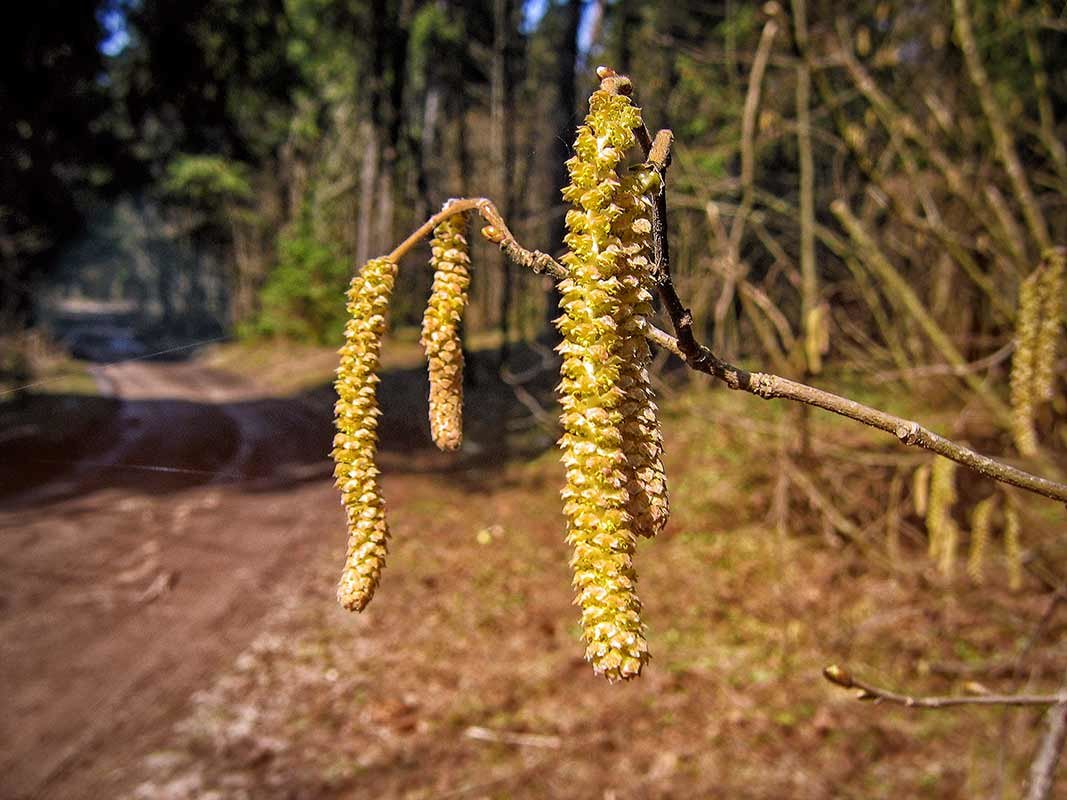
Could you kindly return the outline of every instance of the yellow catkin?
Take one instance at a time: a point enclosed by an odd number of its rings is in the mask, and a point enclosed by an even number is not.
[[[1009,587],[1014,591],[1021,589],[1023,577],[1021,533],[1021,524],[1017,509],[1009,503],[1004,512],[1004,548],[1009,577]]]
[[[467,291],[470,281],[468,247],[466,236],[467,214],[461,214],[446,219],[435,228],[431,248],[431,265],[435,271],[431,295],[423,320],[421,341],[427,356],[430,387],[429,396],[429,415],[432,438],[441,450],[456,450],[462,443],[463,370],[464,364],[460,325],[468,298]]]
[[[997,501],[997,495],[993,495],[977,503],[972,512],[970,542],[970,549],[967,566],[967,572],[972,581],[980,584],[983,580],[984,563],[991,532],[992,516],[995,510]]]
[[[632,528],[638,536],[652,537],[662,529],[669,517],[669,503],[663,457],[662,435],[648,369],[652,357],[645,336],[651,311],[653,280],[651,257],[652,201],[648,189],[658,185],[659,174],[647,167],[622,175],[615,203],[623,210],[611,227],[622,247],[622,259],[617,277],[620,284],[620,302],[615,313],[618,333],[621,340],[619,385],[625,396],[620,406],[622,443],[627,469],[628,512],[632,519]]]
[[[829,348],[829,316],[827,307],[823,305],[816,305],[806,312],[804,323],[804,347],[807,366],[810,373],[819,374],[822,370],[823,363],[822,358]]]
[[[949,518],[944,521],[941,535],[940,556],[938,563],[938,568],[942,576],[949,578],[954,574],[957,555],[959,549],[960,529],[953,519]]]
[[[571,562],[586,651],[595,672],[612,681],[637,677],[648,658],[633,560],[636,538],[628,509],[628,471],[621,428],[626,394],[619,385],[624,350],[618,322],[625,293],[619,275],[625,271],[624,245],[612,227],[624,211],[614,202],[620,193],[619,166],[627,150],[635,144],[632,129],[641,123],[639,112],[626,97],[598,89],[590,99],[590,111],[575,140],[575,156],[567,162],[571,182],[562,192],[571,207],[566,216],[568,253],[562,258],[569,275],[559,283],[562,315],[557,321],[563,340],[558,349],[563,358],[559,388],[563,434],[560,441],[567,478],[562,494],[567,522],[567,540],[573,550]]]
[[[1041,321],[1037,332],[1034,352],[1033,381],[1033,393],[1037,401],[1046,401],[1052,399],[1055,387],[1055,366],[1064,310],[1065,273],[1067,269],[1067,248],[1052,248],[1045,253],[1043,273],[1038,290],[1041,313]]]
[[[930,487],[926,519],[928,537],[929,557],[937,562],[943,574],[950,574],[954,564],[958,533],[951,511],[957,499],[955,484],[956,462],[942,457],[935,457],[931,468]]]
[[[1021,283],[1016,323],[1016,340],[1012,363],[1010,387],[1012,414],[1012,433],[1017,448],[1021,454],[1028,456],[1036,455],[1038,449],[1036,433],[1034,426],[1035,390],[1034,382],[1037,348],[1041,327],[1041,296],[1040,287],[1044,267],[1039,267]]]
[[[912,501],[915,514],[920,517],[925,517],[927,511],[929,491],[930,469],[929,464],[923,464],[914,471],[913,476]]]
[[[377,372],[389,301],[396,275],[396,264],[385,257],[369,261],[353,280],[347,294],[349,316],[335,384],[338,398],[335,408],[337,432],[332,453],[336,464],[334,473],[347,518],[348,536],[347,555],[338,588],[338,601],[348,610],[361,611],[371,599],[379,582],[387,551],[388,529],[375,459],[379,410],[376,403]]]

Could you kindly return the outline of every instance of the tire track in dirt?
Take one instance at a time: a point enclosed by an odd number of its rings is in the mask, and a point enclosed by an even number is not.
[[[340,523],[328,480],[295,483],[293,478],[328,476],[329,417],[297,399],[272,397],[247,381],[190,363],[137,362],[99,367],[97,379],[121,400],[116,434],[107,448],[57,481],[14,499],[11,510],[0,508],[0,635],[5,643],[0,679],[7,695],[0,723],[0,793],[6,797],[112,797],[128,765],[162,735],[208,676],[245,646],[309,547],[318,547],[316,531]]]

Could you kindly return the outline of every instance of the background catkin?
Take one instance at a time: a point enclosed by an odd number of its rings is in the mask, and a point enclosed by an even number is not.
[[[972,518],[969,556],[967,566],[968,576],[976,583],[981,583],[983,579],[983,573],[984,563],[991,531],[992,516],[995,509],[998,495],[994,494],[977,503],[972,512]]]
[[[663,458],[662,434],[648,370],[651,354],[645,335],[650,315],[653,283],[651,256],[652,201],[648,193],[649,188],[658,186],[659,176],[652,168],[642,167],[622,176],[615,202],[623,211],[612,224],[612,231],[619,239],[622,255],[617,277],[620,284],[620,300],[615,316],[621,343],[621,360],[619,381],[624,397],[620,406],[622,445],[626,460],[628,501],[627,510],[631,517],[633,530],[639,536],[652,537],[663,528],[669,515],[669,504]]]
[[[929,490],[930,468],[928,464],[923,464],[914,471],[913,476],[912,501],[915,514],[920,517],[925,517],[927,510]]]
[[[435,228],[431,246],[431,265],[435,272],[431,296],[423,318],[421,342],[427,355],[430,388],[429,395],[429,416],[432,438],[441,450],[456,450],[462,442],[463,369],[464,365],[460,327],[463,313],[468,300],[467,290],[470,283],[468,245],[465,235],[468,221],[466,214],[458,214],[443,221]]]
[[[1036,401],[1046,401],[1052,398],[1055,386],[1055,365],[1064,308],[1065,273],[1067,269],[1067,249],[1054,247],[1046,252],[1043,260],[1044,268],[1038,289],[1041,318],[1037,332],[1033,358],[1033,393]]]
[[[562,193],[571,206],[566,216],[568,253],[562,258],[569,274],[559,285],[563,315],[556,321],[564,341],[557,347],[563,358],[559,389],[564,433],[559,440],[568,477],[561,493],[568,527],[567,542],[573,547],[572,566],[586,652],[595,672],[613,680],[636,678],[648,659],[633,562],[636,537],[629,512],[628,472],[621,427],[626,394],[619,384],[625,353],[617,319],[627,314],[620,306],[633,296],[624,292],[620,274],[626,267],[623,244],[613,226],[623,211],[615,201],[620,196],[619,163],[634,141],[632,129],[641,123],[639,111],[624,97],[600,89],[590,97],[590,111],[575,140],[575,156],[567,162],[571,182]]]
[[[956,462],[942,457],[935,457],[931,468],[930,487],[926,520],[928,535],[929,558],[937,562],[941,573],[948,576],[953,571],[958,541],[958,529],[950,512],[957,499],[955,484]]]
[[[1004,512],[1004,547],[1009,577],[1009,586],[1014,592],[1022,587],[1022,559],[1021,526],[1017,509],[1012,504],[1008,504]]]
[[[338,601],[348,610],[361,611],[371,599],[379,582],[387,551],[388,530],[375,460],[378,411],[376,399],[377,372],[389,301],[396,275],[396,264],[386,257],[369,261],[353,280],[347,294],[349,316],[335,385],[338,396],[335,408],[337,433],[334,440],[335,478],[347,516],[348,541],[346,558],[338,588]]]
[[[1039,267],[1021,283],[1016,323],[1016,344],[1013,356],[1010,383],[1010,395],[1012,411],[1012,433],[1017,448],[1022,455],[1031,456],[1037,453],[1037,440],[1034,426],[1035,388],[1034,383],[1037,347],[1041,328],[1041,317],[1042,309],[1040,285],[1044,268]]]

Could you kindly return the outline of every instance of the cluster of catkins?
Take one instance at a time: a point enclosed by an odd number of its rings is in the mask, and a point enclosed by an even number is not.
[[[933,462],[920,466],[913,475],[912,504],[917,516],[924,517],[928,535],[929,556],[943,576],[952,577],[964,531],[957,523],[956,505],[959,499],[956,487],[957,462],[936,456]],[[966,566],[968,576],[976,583],[983,583],[985,562],[996,525],[998,511],[1001,520],[1003,556],[1007,569],[1009,586],[1014,590],[1020,588],[1022,581],[1021,525],[1018,510],[1010,495],[999,491],[975,503],[970,513],[969,550]]]
[[[338,589],[338,601],[347,610],[361,611],[373,597],[384,565],[389,534],[375,460],[379,411],[376,400],[381,343],[386,327],[386,316],[398,266],[387,257],[369,261],[352,281],[347,295],[349,316],[335,384],[338,397],[335,408],[337,433],[334,440],[335,477],[347,518],[348,538],[347,554]],[[435,272],[431,296],[424,316],[422,342],[428,359],[430,384],[430,423],[434,441],[443,450],[457,449],[461,443],[463,360],[460,324],[469,286],[469,260],[465,235],[467,214],[448,217],[435,228],[430,265]]]
[[[668,520],[668,498],[662,458],[662,439],[647,368],[651,357],[645,336],[654,282],[651,248],[653,193],[658,190],[659,175],[651,166],[628,166],[627,155],[636,143],[634,130],[642,126],[640,112],[626,95],[602,88],[590,97],[590,112],[577,134],[574,157],[567,162],[571,182],[562,192],[568,204],[565,265],[568,275],[560,283],[561,381],[558,385],[563,433],[560,441],[567,478],[562,494],[586,655],[596,671],[612,681],[636,677],[649,660],[633,560],[637,537],[653,537]],[[337,382],[336,479],[348,517],[349,546],[338,594],[343,607],[362,611],[377,586],[384,560],[388,535],[374,458],[378,412],[374,398],[384,317],[397,266],[388,259],[375,259],[365,266],[349,290],[349,321]],[[465,215],[453,215],[436,226],[432,243],[433,289],[421,331],[430,371],[430,420],[433,439],[444,450],[460,446],[463,360],[459,330],[469,279]]]

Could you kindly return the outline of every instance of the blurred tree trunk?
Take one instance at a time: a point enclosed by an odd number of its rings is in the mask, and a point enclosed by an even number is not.
[[[513,48],[516,3],[512,0],[494,0],[494,30],[491,75],[491,142],[496,180],[494,194],[506,219],[513,219],[516,204],[514,191],[515,127]],[[503,276],[499,302],[499,310],[502,338],[498,360],[503,364],[507,359],[512,331],[511,312],[515,279],[515,266],[498,252],[496,256],[499,269],[494,271]]]
[[[547,247],[549,252],[556,252],[563,247],[563,239],[566,231],[564,211],[562,207],[561,190],[569,182],[568,171],[565,163],[570,156],[571,143],[574,137],[574,116],[577,108],[576,87],[576,72],[579,54],[578,35],[582,9],[581,0],[569,0],[567,4],[564,31],[557,50],[556,69],[557,102],[555,108],[556,116],[553,127],[555,132],[551,157],[555,172],[554,179],[551,184],[547,207],[552,211]],[[544,337],[550,341],[554,341],[558,338],[553,322],[558,313],[560,296],[554,286],[548,291],[547,298]]]
[[[373,0],[371,12],[372,69],[363,86],[369,91],[367,120],[361,125],[363,133],[362,137],[363,157],[361,165],[359,208],[357,226],[356,259],[358,264],[365,264],[378,251],[379,243],[375,234],[375,223],[373,212],[380,198],[376,196],[379,184],[381,138],[385,59],[388,43],[385,37],[384,23],[387,10],[387,0]],[[353,30],[352,36],[360,35],[358,31]]]
[[[621,0],[616,11],[619,17],[618,26],[618,37],[619,69],[622,74],[629,75],[633,68],[633,39],[640,20],[637,10],[638,6],[635,0]]]
[[[394,239],[393,233],[395,205],[395,191],[404,123],[404,97],[406,85],[408,46],[408,32],[406,27],[410,13],[410,0],[403,0],[384,38],[389,51],[388,82],[388,103],[384,106],[383,121],[386,135],[382,152],[378,190],[376,201],[378,214],[377,227],[380,243],[378,250],[384,250]]]

